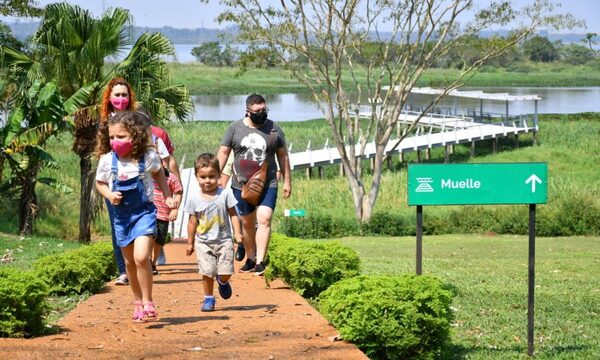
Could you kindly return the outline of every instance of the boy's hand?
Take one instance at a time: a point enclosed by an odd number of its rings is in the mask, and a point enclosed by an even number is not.
[[[171,197],[169,197],[165,199],[165,202],[168,207],[172,209],[176,208],[176,201]]]
[[[116,192],[110,192],[109,196],[108,197],[109,202],[113,205],[119,205],[122,199],[122,195],[120,191],[119,193],[118,191]]]
[[[178,213],[178,209],[171,209],[169,216],[169,221],[175,221],[177,219]]]
[[[192,244],[188,244],[186,250],[186,254],[187,256],[191,256],[194,252],[194,245]]]

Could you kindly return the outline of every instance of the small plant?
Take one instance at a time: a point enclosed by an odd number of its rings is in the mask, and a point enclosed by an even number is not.
[[[268,282],[279,277],[301,295],[307,298],[313,298],[317,296],[332,284],[340,280],[360,275],[360,259],[355,251],[336,242],[319,243],[309,242],[292,238],[278,237],[272,240],[274,245],[270,250],[269,265],[265,278]]]
[[[428,276],[403,275],[399,276],[360,276],[343,280],[331,286],[318,297],[318,309],[340,332],[344,340],[354,342],[370,359],[408,359],[431,358],[439,354],[442,346],[449,338],[450,324],[453,316],[449,307],[454,294],[444,288],[438,279]]]
[[[113,277],[116,273],[114,262],[111,257],[113,252],[107,244],[94,244],[93,245],[85,246],[75,250],[59,254],[46,256],[37,260],[34,265],[35,270],[48,286],[51,294],[56,295],[81,294],[86,292],[95,293],[99,291],[104,285],[105,281]]]
[[[0,336],[5,337],[25,337],[40,334],[44,329],[44,315],[46,314],[48,307],[46,300],[48,293],[46,285],[32,272],[25,272],[10,268],[0,270]]]

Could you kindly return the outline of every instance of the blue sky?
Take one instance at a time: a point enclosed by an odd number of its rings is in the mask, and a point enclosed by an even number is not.
[[[195,28],[199,27],[216,28],[220,26],[214,20],[222,10],[218,0],[210,0],[208,5],[196,0],[128,0],[124,1],[108,0],[66,0],[66,2],[76,4],[91,11],[96,15],[102,14],[102,8],[113,7],[122,7],[130,10],[134,18],[135,25],[154,27],[171,26],[177,28]],[[595,32],[600,34],[600,0],[571,0],[562,2],[561,12],[568,12],[587,22],[587,30],[580,29],[573,32]],[[533,0],[513,0],[512,2],[519,7]],[[46,0],[37,0],[38,4],[44,5],[58,1]],[[263,3],[279,3],[279,0],[264,0]],[[0,20],[6,21],[6,18],[0,17]],[[475,4],[484,2],[477,0]]]

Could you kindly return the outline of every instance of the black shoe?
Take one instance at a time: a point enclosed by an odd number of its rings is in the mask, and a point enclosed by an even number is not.
[[[155,265],[152,265],[152,271],[153,275],[158,275],[159,273]]]
[[[249,272],[254,271],[256,265],[254,260],[250,259],[247,259],[245,265],[239,270],[242,272]]]
[[[235,254],[235,260],[238,261],[242,261],[245,257],[245,249],[243,244],[242,243],[238,243],[237,248]]]
[[[262,262],[261,262],[257,264],[256,265],[254,270],[256,275],[263,275],[266,269],[266,265]]]

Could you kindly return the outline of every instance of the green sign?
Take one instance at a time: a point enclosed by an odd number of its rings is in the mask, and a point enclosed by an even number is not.
[[[547,202],[547,182],[548,176],[547,163],[490,163],[486,164],[408,164],[408,205],[457,205],[480,204],[534,204]]]
[[[284,211],[284,216],[289,217],[304,217],[306,212],[304,209],[287,209],[285,210]]]

